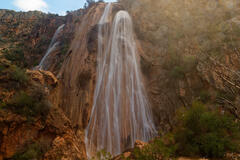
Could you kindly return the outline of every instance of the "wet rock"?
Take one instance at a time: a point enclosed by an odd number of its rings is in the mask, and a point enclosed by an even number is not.
[[[227,153],[225,157],[227,160],[239,160],[240,158],[240,154],[234,153]]]
[[[62,111],[56,108],[52,108],[47,117],[45,122],[41,121],[36,118],[31,124],[27,119],[13,113],[9,111],[0,111],[0,124],[1,128],[0,133],[0,158],[10,158],[19,151],[25,148],[26,144],[30,143],[39,142],[39,140],[44,139],[45,143],[49,144],[50,148],[44,156],[44,160],[54,160],[58,157],[61,158],[66,157],[70,160],[74,160],[77,158],[82,159],[87,157],[85,151],[83,134],[76,135],[71,126],[70,122],[64,115]]]
[[[123,154],[124,158],[129,158],[131,156],[131,152],[126,152]]]
[[[136,140],[134,146],[136,148],[142,149],[143,147],[147,145],[147,143],[139,140]]]
[[[56,87],[56,86],[58,82],[57,78],[49,71],[45,71],[41,70],[40,71],[36,70],[27,70],[26,72],[29,76],[30,74],[31,79],[36,82],[41,84],[42,85],[54,87]]]

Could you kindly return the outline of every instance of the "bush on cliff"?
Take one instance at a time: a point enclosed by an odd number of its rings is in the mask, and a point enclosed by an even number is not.
[[[210,111],[202,104],[198,102],[195,102],[190,109],[186,110],[179,114],[180,123],[177,128],[175,132],[175,140],[178,146],[182,146],[178,148],[176,153],[179,155],[188,156],[201,156],[213,158],[219,158],[223,157],[226,152],[235,152],[240,151],[239,149],[240,127],[238,123],[234,121],[233,117],[229,115],[222,115],[215,111]]]
[[[10,62],[3,59],[0,62],[0,73],[2,77],[0,77],[2,83],[0,85],[1,87],[9,90],[10,89],[17,89],[26,87],[29,81],[29,79],[26,73],[25,74],[25,70],[20,68],[15,65],[12,65]],[[8,83],[3,83],[6,81]]]
[[[48,113],[50,108],[50,104],[47,100],[44,94],[39,88],[36,88],[34,89],[28,93],[21,91],[13,96],[8,102],[4,103],[2,103],[1,108],[9,109],[13,111],[13,112],[24,116],[28,118],[28,119],[32,119],[32,118],[40,115],[41,117],[45,119],[47,114]]]
[[[13,65],[11,72],[11,78],[14,80],[20,84],[18,85],[25,85],[28,83],[28,79],[29,81],[27,74],[26,76],[25,70],[22,69],[18,67],[14,66]]]
[[[147,145],[140,149],[141,148],[135,148],[133,154],[134,159],[139,160],[153,160],[162,159],[167,159],[171,157],[174,157],[176,149],[177,149],[177,145],[174,144],[173,134],[169,134],[161,138],[157,138],[151,143]]]
[[[167,60],[169,61],[164,62],[164,68],[170,71],[168,76],[173,79],[177,80],[178,79],[182,79],[184,78],[186,74],[190,73],[194,73],[195,69],[196,71],[197,62],[198,64],[196,57],[192,56],[184,56],[180,54],[174,53],[176,54],[171,54],[171,58]]]
[[[25,59],[23,49],[18,46],[14,47],[13,47],[9,49],[5,49],[3,53],[4,53],[4,57],[8,60],[15,64],[16,65],[22,67],[24,67],[26,62],[25,63]]]
[[[37,160],[41,159],[46,151],[47,151],[48,148],[49,147],[44,144],[38,142],[34,143],[26,145],[23,151],[20,151],[17,153],[11,158],[9,159],[14,160],[33,160],[33,159]]]
[[[112,160],[113,158],[113,157],[110,153],[105,151],[106,150],[99,150],[101,151],[97,152],[96,156],[91,158],[91,160]]]
[[[227,152],[240,152],[240,126],[238,122],[235,122],[234,118],[230,115],[223,115],[215,111],[211,111],[205,106],[199,102],[194,102],[191,108],[180,110],[178,113],[178,125],[174,128],[172,132],[160,138],[156,138],[154,141],[147,145],[142,149],[136,148],[133,153],[134,159],[143,160],[155,160],[161,157],[165,158],[172,157],[184,156],[197,157],[220,158],[224,157]]]
[[[45,119],[50,107],[50,103],[48,101],[43,87],[42,86],[35,83],[32,83],[24,70],[14,65],[13,65],[8,61],[2,59],[0,62],[0,79],[3,83],[0,83],[0,87],[4,93],[0,95],[0,108],[3,109],[8,109],[15,113],[19,114],[31,119],[32,118],[38,116],[40,116]]]

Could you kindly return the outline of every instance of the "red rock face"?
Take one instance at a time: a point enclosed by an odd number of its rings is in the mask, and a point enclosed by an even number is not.
[[[69,119],[65,115],[63,111],[59,108],[52,106],[49,111],[50,112],[45,113],[46,117],[44,119],[42,114],[31,118],[30,121],[29,117],[14,113],[10,110],[8,108],[0,110],[0,128],[1,126],[0,135],[0,160],[4,159],[9,158],[28,149],[28,145],[37,144],[37,147],[41,148],[45,150],[42,156],[43,160],[54,160],[58,158],[62,158],[66,157],[71,160],[80,159],[85,159],[86,155],[84,141],[84,134],[80,131],[73,128]],[[27,74],[30,78],[29,87],[34,87],[34,85],[42,85],[44,89],[44,93],[48,95],[52,92],[53,89],[57,87],[58,81],[52,73],[48,71],[32,71],[28,70]]]
[[[120,2],[126,7],[133,19],[136,33],[144,53],[142,57],[142,70],[146,78],[146,84],[155,116],[155,124],[164,132],[171,129],[175,124],[174,119],[176,110],[180,107],[185,106],[190,106],[193,101],[200,100],[199,92],[204,92],[208,94],[210,98],[210,102],[218,106],[214,100],[218,91],[222,91],[231,94],[233,87],[236,92],[234,93],[235,99],[233,103],[237,108],[239,114],[239,94],[239,77],[236,73],[239,67],[239,61],[236,61],[239,54],[238,50],[233,51],[231,45],[227,50],[224,46],[229,46],[224,42],[219,42],[216,44],[213,42],[222,38],[214,35],[216,31],[220,35],[229,36],[214,28],[210,32],[208,25],[217,27],[218,25],[223,26],[233,25],[239,29],[239,1],[234,0],[226,2],[201,0],[197,1],[181,1],[181,3],[177,0],[168,1],[156,0],[121,0]],[[215,38],[201,40],[211,47],[218,47],[220,48],[215,55],[211,55],[211,51],[206,50],[202,52],[206,47],[194,39],[201,39],[206,32],[209,37],[215,36]],[[183,73],[177,71],[179,66],[190,65],[183,61],[178,64],[175,60],[180,61],[181,57],[185,58],[194,64],[191,69]],[[226,19],[222,19],[222,15],[226,10],[234,13]],[[178,34],[189,35],[178,38],[175,42],[172,38]],[[229,102],[223,102],[220,107],[235,109],[226,104]],[[237,43],[236,48],[239,48],[239,40],[237,37],[234,43]],[[230,28],[229,32],[233,33],[234,36],[238,34]],[[213,60],[209,59],[210,56],[216,57]],[[197,17],[203,15],[201,21]],[[209,21],[209,14],[212,19],[212,21]],[[187,28],[185,33],[183,28]],[[176,72],[181,74],[176,76]],[[233,8],[229,8],[231,4]],[[234,81],[234,77],[238,77]],[[212,8],[217,7],[217,9]]]
[[[74,125],[78,125],[79,129],[84,129],[87,125],[90,114],[93,101],[93,96],[95,87],[96,71],[96,62],[97,40],[97,28],[96,26],[101,16],[105,6],[103,2],[88,9],[87,13],[82,17],[81,22],[76,25],[74,34],[74,38],[69,49],[58,76],[60,78],[58,91],[57,89],[53,98],[54,103],[63,109],[66,114],[72,121]]]
[[[61,68],[58,74],[59,82],[59,88],[55,92],[52,97],[53,103],[63,109],[66,114],[72,121],[73,125],[77,125],[81,129],[85,129],[88,123],[90,116],[91,110],[93,103],[93,99],[95,86],[97,61],[96,62],[98,43],[97,45],[98,34],[97,25],[103,12],[105,8],[106,3],[98,3],[89,8],[83,16],[80,21],[76,23],[74,34],[74,38],[72,41]],[[116,12],[122,9],[121,5],[117,4],[114,4],[110,20],[111,18],[112,20]]]
[[[97,25],[106,4],[100,3],[84,11],[80,10],[70,13],[65,17],[60,17],[53,15],[47,15],[37,12],[21,13],[17,13],[10,11],[0,10],[0,34],[4,36],[0,38],[0,55],[6,54],[2,51],[10,46],[13,43],[16,48],[23,44],[23,52],[26,65],[21,61],[20,65],[26,67],[30,68],[38,64],[43,56],[55,31],[59,25],[65,23],[63,34],[68,39],[60,38],[62,45],[56,51],[51,54],[52,64],[49,69],[58,78],[51,78],[53,75],[49,72],[29,72],[33,80],[46,87],[49,94],[50,99],[57,108],[56,111],[52,110],[46,123],[37,121],[33,124],[28,124],[24,118],[12,113],[1,112],[0,115],[0,159],[10,157],[30,139],[37,140],[42,137],[53,146],[45,155],[45,159],[56,159],[58,153],[70,159],[78,158],[85,155],[83,136],[83,131],[86,127],[88,123],[92,106],[96,79],[97,49]],[[171,56],[150,41],[148,41],[142,37],[145,32],[155,36],[155,29],[164,35],[168,30],[164,25],[164,21],[155,21],[155,19],[149,19],[147,12],[143,12],[145,7],[141,8],[136,0],[135,8],[129,10],[134,22],[137,36],[140,40],[137,44],[141,57],[141,69],[145,76],[147,89],[155,116],[155,122],[163,131],[170,130],[174,122],[173,118],[178,107],[190,105],[193,100],[197,98],[195,94],[196,90],[205,89],[211,93],[211,99],[215,97],[216,90],[220,90],[227,91],[229,88],[239,94],[239,80],[235,79],[236,73],[239,69],[239,52],[229,52],[224,55],[220,64],[214,58],[209,61],[199,62],[193,72],[185,74],[183,79],[177,79],[173,80],[169,75],[169,70],[165,68],[165,64],[171,62]],[[198,56],[194,46],[189,46],[195,49],[191,52],[186,49],[182,54],[185,56]],[[114,3],[112,16],[123,7]],[[0,97],[10,98],[14,93],[1,92]],[[239,108],[239,97],[238,95],[233,104]],[[159,11],[158,0],[156,0],[156,5],[152,7]],[[64,44],[68,44],[66,51],[62,53]],[[0,75],[1,83],[4,83],[4,75]],[[238,23],[239,17],[234,20]],[[23,20],[24,17],[28,19],[28,21]],[[222,105],[230,105],[224,102]],[[238,108],[235,112],[240,113]]]
[[[33,12],[16,12],[8,10],[0,10],[0,33],[1,35],[0,50],[7,50],[12,53],[16,55],[17,58],[21,52],[21,57],[18,58],[16,63],[17,63],[23,67],[27,67],[30,68],[37,64],[40,60],[46,50],[53,35],[57,27],[66,22],[65,17],[61,17],[56,15],[50,15],[35,11]]]
[[[51,110],[46,121],[47,122],[36,121],[32,124],[28,124],[26,119],[9,112],[1,114],[0,124],[3,129],[0,133],[1,145],[0,158],[8,158],[14,155],[15,153],[24,148],[25,144],[31,141],[35,142],[42,138],[46,140],[48,144],[52,146],[44,156],[47,159],[56,159],[56,157],[66,157],[69,159],[81,159],[86,157],[85,149],[83,139],[84,136],[80,130],[83,130],[87,125],[91,109],[94,89],[95,79],[97,40],[97,33],[96,26],[103,11],[105,6],[104,2],[97,5],[95,5],[90,8],[83,14],[81,10],[79,11],[69,13],[66,18],[66,25],[63,32],[63,37],[74,37],[72,44],[70,39],[68,43],[71,43],[70,48],[66,52],[66,54],[61,55],[61,47],[51,55],[53,62],[49,69],[49,70],[58,75],[59,80],[57,80],[51,72],[45,71],[27,71],[27,73],[35,83],[40,84],[45,87],[45,91],[49,96],[55,106],[62,108],[64,111],[64,115],[60,108],[55,108]],[[11,36],[17,30],[18,35],[25,32],[29,40],[29,45],[39,45],[39,41],[29,35],[34,31],[29,27],[30,33],[23,31],[22,27],[18,26],[18,28],[13,28],[11,31]],[[25,58],[27,57],[34,58],[35,55],[31,52],[26,52]],[[29,66],[33,66],[31,59],[27,59]],[[8,44],[4,44],[3,48],[7,47],[12,42],[8,40]],[[60,39],[60,40],[63,45],[66,39]],[[3,23],[0,27],[4,28],[7,25]],[[75,125],[74,130],[71,126],[72,122]],[[70,118],[71,122],[64,116],[66,115]],[[40,25],[40,30],[46,31]],[[54,22],[55,18],[49,20]],[[12,128],[11,132],[7,132],[11,129]],[[120,8],[119,6],[114,8]]]
[[[41,144],[44,141],[45,146],[51,146],[44,156],[44,160],[52,160],[57,158],[55,157],[66,157],[73,160],[77,158],[81,159],[86,157],[83,134],[79,132],[76,134],[72,128],[70,122],[64,115],[62,111],[56,108],[52,108],[45,123],[40,120],[37,120],[33,123],[29,123],[26,119],[13,113],[9,112],[0,111],[0,124],[1,128],[0,135],[0,159],[11,158],[15,154],[23,149],[26,144],[40,141]]]

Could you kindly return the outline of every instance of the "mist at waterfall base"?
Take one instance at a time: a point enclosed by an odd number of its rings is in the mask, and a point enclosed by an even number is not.
[[[47,70],[50,64],[48,60],[49,56],[52,52],[56,50],[57,46],[61,43],[57,41],[58,38],[60,33],[62,32],[65,25],[66,24],[61,24],[63,25],[59,26],[55,32],[50,44],[44,56],[37,67],[35,67],[35,69],[40,70]]]
[[[98,24],[98,58],[96,87],[95,89],[93,107],[89,123],[85,134],[85,139],[87,154],[89,158],[95,155],[99,151],[104,150],[110,153],[114,156],[120,154],[125,150],[129,148],[133,148],[136,140],[148,141],[156,135],[156,131],[153,122],[152,117],[139,66],[139,59],[134,38],[132,19],[126,11],[119,11],[116,15],[112,24],[110,24],[110,17],[112,10],[110,2],[105,8],[105,10]]]

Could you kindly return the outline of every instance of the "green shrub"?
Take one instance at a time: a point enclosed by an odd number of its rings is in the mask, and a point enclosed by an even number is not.
[[[3,103],[2,99],[0,99],[0,111],[3,107],[4,105],[5,107],[4,101]]]
[[[41,91],[36,91],[36,89],[29,94],[23,91],[20,92],[15,95],[10,101],[3,105],[2,104],[2,108],[5,108],[10,109],[14,112],[21,115],[25,116],[29,119],[30,119],[36,116],[41,115],[41,117],[46,118],[47,113],[48,113],[50,108],[50,104],[47,100],[46,98]]]
[[[239,151],[239,132],[240,134],[239,125],[234,120],[234,118],[228,115],[221,115],[214,111],[210,111],[202,104],[198,102],[194,102],[192,107],[187,111],[181,113],[179,117],[179,121],[181,121],[175,133],[175,140],[178,146],[180,146],[177,151],[178,154],[182,156],[202,156],[212,158],[219,158],[223,157],[226,152],[234,152]]]
[[[11,159],[12,160],[31,160],[35,159],[37,160],[41,159],[44,154],[46,151],[45,146],[40,146],[42,145],[38,143],[34,143],[26,146],[24,151],[16,153]]]
[[[173,78],[178,78],[179,79],[184,78],[185,73],[183,68],[180,66],[175,66],[170,72],[170,76]]]
[[[91,160],[112,160],[113,159],[112,155],[108,152],[104,151],[106,150],[102,150],[98,152],[97,151],[96,157],[91,158]]]
[[[4,78],[3,84],[2,82],[1,84],[2,88],[9,89],[17,89],[21,88],[26,87],[29,81],[29,79],[26,73],[25,74],[25,70],[18,67],[14,65],[11,65],[9,61],[2,59],[2,61],[0,63],[0,73]],[[4,81],[7,81],[7,83],[4,83]]]
[[[24,70],[16,66],[12,66],[11,71],[11,78],[16,81],[20,83],[21,85],[25,85],[27,84],[29,79]]]
[[[209,92],[204,90],[203,90],[199,92],[199,97],[201,102],[206,103],[211,99],[211,96]]]
[[[16,113],[27,117],[28,118],[32,118],[36,116],[41,115],[42,118],[46,118],[46,116],[49,110],[50,106],[50,104],[47,99],[45,93],[44,88],[41,86],[31,82],[28,77],[24,70],[14,65],[12,65],[7,61],[1,61],[0,64],[0,72],[2,76],[3,74],[4,81],[0,85],[3,91],[12,92],[13,90],[15,94],[7,101],[0,100],[0,108],[5,109],[9,109]],[[5,97],[0,97],[1,98],[5,99],[3,98]]]
[[[25,59],[23,50],[20,48],[12,48],[8,49],[4,51],[4,55],[6,59],[12,62],[18,66],[24,66],[25,64]]]
[[[5,65],[4,65],[0,63],[0,73],[1,73],[6,69]]]
[[[170,70],[170,74],[169,76],[174,79],[180,79],[184,78],[185,74],[190,73],[191,73],[195,70],[197,62],[197,59],[193,56],[184,56],[176,54],[171,54],[171,57],[169,61],[167,65],[166,63],[164,67],[169,70]]]
[[[151,143],[145,146],[141,149],[139,148],[135,148],[133,154],[134,159],[141,160],[150,160],[163,159],[161,158],[167,159],[174,156],[175,154],[176,148],[177,150],[177,145],[174,144],[174,140],[172,135],[170,134],[161,138],[157,138]]]
[[[40,48],[42,46],[46,46],[51,43],[49,42],[51,41],[49,37],[48,39],[48,36],[44,34],[40,36],[40,39],[37,47]]]
[[[0,36],[0,42],[4,42],[4,41],[1,35]]]

